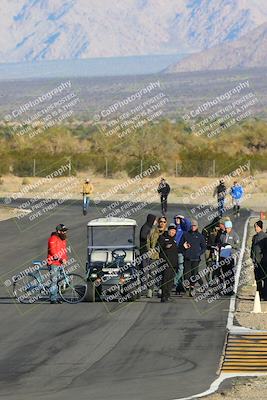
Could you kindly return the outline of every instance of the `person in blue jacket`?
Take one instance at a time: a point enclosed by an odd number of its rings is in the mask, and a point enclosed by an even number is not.
[[[176,293],[178,295],[185,291],[182,282],[183,278],[184,266],[184,250],[182,246],[182,240],[184,232],[188,232],[191,228],[191,223],[190,219],[186,218],[182,215],[179,214],[174,217],[174,222],[176,226],[176,233],[175,240],[178,247],[178,262],[177,269],[175,277],[175,281]]]
[[[240,215],[240,204],[244,195],[244,190],[242,186],[237,183],[239,182],[235,181],[233,184],[233,185],[230,190],[230,194],[232,198],[234,216],[239,217]]]

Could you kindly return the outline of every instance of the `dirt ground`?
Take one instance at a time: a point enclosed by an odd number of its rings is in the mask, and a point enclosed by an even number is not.
[[[230,400],[265,400],[267,397],[267,377],[263,376],[264,377],[246,378],[235,378],[232,382],[232,388],[227,390],[221,389],[215,394],[208,396],[203,397],[202,399],[209,400],[223,400],[221,399]]]
[[[62,196],[62,188],[64,188],[64,195],[68,196],[73,199],[77,199],[81,198],[81,190],[82,184],[87,175],[83,174],[79,174],[71,179],[67,177],[53,178],[52,182],[50,181],[45,182],[43,178],[35,177],[27,177],[23,178],[10,175],[0,177],[0,197],[6,198],[15,197],[31,197],[37,195],[41,198],[58,198]],[[206,177],[168,177],[164,177],[169,183],[172,189],[169,198],[169,202],[173,203],[200,204],[206,204],[210,205],[213,197],[213,191],[212,187],[218,178]],[[89,175],[94,186],[94,192],[91,199],[121,200],[130,201],[139,201],[136,195],[136,191],[140,186],[140,181],[128,184],[124,187],[121,186],[130,180],[122,173],[115,178],[109,179],[98,176],[93,176]],[[267,173],[262,173],[254,176],[252,181],[248,180],[245,186],[245,195],[243,203],[243,207],[251,208],[257,211],[263,210],[266,205],[267,183]],[[147,185],[150,189],[157,188],[160,178],[151,178],[142,178],[142,185]],[[232,185],[234,178],[227,182],[227,188]],[[159,201],[157,193],[151,201]],[[230,195],[226,202],[230,202]],[[214,200],[215,205],[217,200]],[[206,187],[210,185],[210,188]]]

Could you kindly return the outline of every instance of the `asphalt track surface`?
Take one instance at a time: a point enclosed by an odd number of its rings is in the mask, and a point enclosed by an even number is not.
[[[203,302],[196,303],[191,298],[177,298],[174,303],[160,303],[158,299],[145,299],[120,307],[115,303],[91,303],[51,305],[47,303],[33,305],[15,305],[10,289],[3,283],[28,265],[30,260],[45,257],[48,237],[55,225],[62,222],[70,227],[69,240],[73,250],[83,266],[86,256],[86,224],[88,220],[99,217],[99,209],[92,207],[87,217],[82,216],[80,202],[56,209],[53,215],[28,229],[21,229],[14,220],[0,222],[1,279],[0,296],[1,319],[0,340],[0,398],[10,400],[30,400],[34,399],[57,400],[167,400],[187,397],[207,390],[216,377],[224,342],[229,305],[229,298],[224,298],[210,304]],[[144,209],[139,214],[133,216],[141,227],[148,211],[160,215],[159,205],[153,205],[151,209]],[[249,212],[244,211],[234,226],[242,238],[243,226]],[[169,218],[178,212],[187,213],[184,206],[170,205],[168,213]],[[206,222],[200,220],[200,227],[204,226]]]

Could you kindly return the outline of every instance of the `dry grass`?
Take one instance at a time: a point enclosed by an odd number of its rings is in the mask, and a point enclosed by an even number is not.
[[[198,204],[212,197],[212,189],[208,190],[202,195],[194,199],[196,192],[204,186],[211,185],[215,182],[215,178],[209,177],[166,177],[172,189],[169,199],[170,202],[176,202],[181,201],[183,197],[188,197],[190,203],[194,204]],[[43,178],[33,177],[21,178],[9,175],[2,177],[3,182],[0,186],[0,196],[5,197],[10,196],[14,193],[20,193],[20,197],[31,197],[31,194],[37,193],[41,194],[46,192],[51,187],[51,183],[45,183],[41,185],[36,189],[32,190],[26,195],[20,192],[26,188],[30,184],[35,184]],[[249,207],[255,205],[263,207],[266,202],[267,184],[267,173],[263,174],[257,174],[256,179],[257,187],[253,189],[252,199],[245,199],[244,206]],[[94,188],[95,195],[108,192],[118,185],[127,182],[127,178],[121,176],[116,178],[108,179],[98,176],[91,177]],[[68,189],[75,199],[75,197],[80,198],[80,192],[82,183],[87,176],[86,174],[80,174],[75,178],[75,182]],[[119,199],[122,194],[130,194],[138,187],[139,183],[135,183],[127,186],[127,188],[121,188],[116,193],[109,197],[110,200]],[[160,179],[150,178],[142,178],[142,184],[148,184],[154,181],[156,186]],[[54,178],[52,185],[56,185],[60,182],[66,180],[66,176],[61,178]],[[57,193],[53,193],[53,196],[57,197]],[[193,193],[191,198],[191,193]]]

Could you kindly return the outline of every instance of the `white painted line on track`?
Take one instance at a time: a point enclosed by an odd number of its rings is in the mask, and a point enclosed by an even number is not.
[[[235,310],[236,298],[236,293],[237,293],[240,276],[242,265],[242,263],[245,251],[246,245],[247,236],[248,226],[251,216],[249,216],[246,221],[244,226],[243,237],[241,248],[236,270],[236,275],[234,291],[235,293],[232,297],[231,295],[229,310],[227,323],[227,327],[226,328],[230,331],[233,327],[234,314]]]

